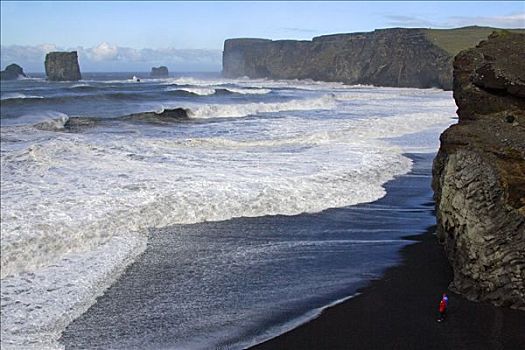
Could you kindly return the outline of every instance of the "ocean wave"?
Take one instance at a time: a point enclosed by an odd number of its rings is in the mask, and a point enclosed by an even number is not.
[[[256,88],[237,88],[230,87],[222,89],[235,94],[247,95],[251,95],[266,94],[271,93],[272,89]]]
[[[65,124],[69,121],[69,116],[63,113],[55,111],[43,111],[38,113],[30,114],[26,114],[19,117],[15,118],[2,119],[2,127],[8,127],[31,126],[41,130],[54,131],[63,129]]]
[[[235,80],[225,78],[221,79],[201,79],[190,77],[181,77],[177,78],[171,78],[164,82],[165,85],[170,85],[193,86],[202,87],[211,86],[219,86],[225,84],[234,82]]]
[[[441,113],[400,114],[395,117],[352,121],[347,124],[336,124],[332,121],[319,121],[318,130],[302,129],[294,118],[287,119],[290,125],[275,119],[273,128],[288,130],[293,126],[298,132],[282,138],[240,141],[226,138],[207,138],[188,140],[151,139],[122,136],[107,144],[103,138],[97,139],[95,133],[80,137],[69,135],[47,141],[41,145],[32,145],[30,153],[4,153],[2,165],[3,176],[2,185],[4,215],[2,229],[32,232],[37,235],[40,230],[31,229],[32,225],[47,226],[43,223],[51,217],[49,212],[60,213],[55,224],[48,227],[53,233],[49,238],[51,243],[63,234],[67,237],[77,230],[72,217],[84,217],[78,210],[102,211],[108,218],[89,223],[78,222],[78,234],[85,239],[107,239],[109,227],[125,225],[124,232],[176,223],[186,223],[222,219],[239,216],[255,216],[276,213],[297,213],[362,201],[368,198],[376,198],[378,191],[376,186],[408,166],[398,148],[384,145],[373,140],[407,134],[425,128],[446,123],[449,118]],[[26,190],[32,194],[30,176],[40,176],[22,164],[27,159],[45,164],[45,169],[71,169],[60,176],[63,185],[75,184],[68,191],[55,192],[53,187],[41,188],[35,202],[34,210],[17,208],[31,206],[30,196],[20,203],[12,202],[12,194]],[[25,236],[7,234],[2,273],[12,273],[39,265],[62,250],[56,247],[39,257],[42,242],[38,238],[12,247],[35,243],[34,250],[10,251],[9,239]],[[204,168],[209,167],[207,174],[216,174],[237,167],[240,156],[248,166],[238,174],[239,178],[223,178],[234,192],[228,194],[221,191],[198,194],[184,184],[184,178],[192,178],[194,169],[201,175]],[[268,171],[264,174],[279,181],[259,182],[262,173],[251,178],[250,162],[255,161],[244,153],[254,146],[268,156]],[[46,120],[38,121],[38,125],[60,127],[69,120],[68,116],[54,113]],[[334,198],[324,198],[330,187],[339,192],[342,185],[348,187],[348,192],[365,190],[360,195],[344,196],[332,194]],[[333,162],[331,168],[309,169],[308,163],[315,162],[323,163],[328,155]],[[149,174],[155,169],[155,177],[146,182],[134,177]],[[213,177],[202,179],[205,189],[220,178]],[[261,185],[261,202],[249,193]],[[130,212],[111,210],[116,205],[130,206]],[[44,181],[51,181],[54,176],[52,171],[46,171]],[[201,158],[206,147],[213,151],[209,158]],[[14,211],[32,217],[21,221],[19,215],[11,216]],[[218,164],[213,160],[222,151],[223,164]],[[232,207],[216,207],[214,203],[224,203],[225,199]],[[25,171],[24,182],[16,182],[18,175]],[[97,189],[98,195],[92,196],[82,192]],[[281,149],[295,149],[295,152],[273,153]],[[62,202],[65,193],[75,201]],[[244,186],[254,180],[258,185],[252,188]],[[291,101],[288,107],[295,108],[300,101]],[[276,105],[270,104],[264,110],[276,110]],[[183,163],[177,160],[180,154],[186,155]],[[367,183],[354,188],[354,184],[362,180]],[[49,203],[42,207],[40,201],[43,197]],[[87,217],[90,221],[98,216],[92,213]],[[316,108],[324,100],[312,102]],[[201,200],[212,206],[207,210]],[[11,193],[11,184],[19,189]],[[286,191],[299,191],[294,196]],[[272,164],[280,164],[272,171]],[[111,164],[110,169],[101,165]],[[315,202],[310,195],[317,196]]]
[[[206,96],[215,94],[216,90],[213,88],[191,87],[174,87],[170,86],[166,88],[166,91],[180,92],[185,93],[192,95],[202,96]]]
[[[245,88],[223,87],[214,86],[206,87],[181,87],[177,85],[173,86],[168,86],[165,91],[169,91],[177,93],[182,96],[190,95],[197,96],[223,95],[228,94],[253,95],[267,94],[271,92],[271,89],[253,88]]]
[[[73,101],[84,100],[91,100],[95,101],[100,100],[112,100],[116,101],[137,100],[142,100],[146,97],[143,93],[133,92],[112,92],[110,93],[86,94],[77,94],[54,96],[49,96],[45,97],[41,96],[29,96],[17,93],[12,96],[7,96],[4,100],[4,96],[2,96],[2,104],[6,106],[16,105],[29,103],[33,104],[46,105],[66,103]]]
[[[97,90],[97,87],[90,85],[86,83],[82,83],[78,84],[75,84],[67,88],[70,89],[78,91],[92,91]]]
[[[60,115],[54,116],[41,121],[35,124],[34,125],[35,128],[42,130],[50,131],[63,130],[65,126],[70,119],[66,114],[62,114]]]
[[[333,96],[328,95],[317,98],[309,99],[303,99],[291,100],[286,102],[266,103],[229,104],[210,104],[190,107],[189,114],[189,118],[200,119],[237,117],[241,117],[263,113],[272,113],[285,111],[323,110],[332,109],[336,107],[336,102]]]
[[[380,185],[395,175],[408,170],[409,161],[396,152],[383,152],[379,149],[368,152],[365,158],[355,158],[354,152],[330,151],[356,163],[343,166],[343,162],[332,169],[308,169],[308,163],[298,169],[294,164],[306,159],[319,161],[331,148],[312,149],[292,156],[285,154],[276,158],[270,154],[279,165],[261,174],[262,178],[253,177],[249,168],[231,174],[231,168],[237,163],[236,158],[244,154],[242,149],[217,168],[213,159],[191,160],[199,166],[186,169],[187,164],[169,161],[180,152],[186,153],[186,157],[200,157],[198,149],[191,152],[189,148],[175,149],[161,143],[142,141],[134,147],[132,137],[126,143],[102,148],[76,137],[60,137],[3,158],[2,171],[28,172],[24,183],[4,181],[2,186],[3,212],[2,277],[52,263],[70,251],[80,251],[97,246],[120,232],[140,232],[149,227],[163,227],[170,224],[222,220],[234,217],[279,214],[291,215],[358,203],[380,197],[383,193]],[[183,180],[197,170],[201,172],[206,169],[206,174],[195,187]],[[13,194],[28,191],[23,203],[12,202]],[[140,180],[141,174],[150,174],[155,169],[155,177],[145,182]],[[42,183],[37,194],[31,190],[34,180]],[[230,173],[228,178],[216,177],[228,169]],[[220,179],[229,190],[225,191],[216,183]],[[153,153],[144,149],[140,152],[141,147],[151,147]],[[35,164],[39,166],[38,174],[33,173]],[[26,206],[26,213],[17,211]],[[223,158],[231,151],[224,150]],[[57,186],[61,186],[63,191],[57,191]],[[253,163],[246,158],[246,165]]]
[[[81,132],[91,128],[116,121],[126,121],[141,122],[155,124],[168,124],[188,120],[188,110],[181,108],[169,109],[154,112],[143,112],[112,118],[86,117],[70,117],[65,114],[57,112],[42,113],[38,115],[30,115],[17,118],[11,121],[10,125],[31,125],[38,129],[46,131],[56,131]]]
[[[446,125],[454,103],[413,114],[413,104],[405,100],[405,108],[386,117],[357,120],[348,117],[344,120],[302,117],[283,113],[282,118],[260,118],[256,123],[244,119],[224,121],[231,130],[246,127],[242,141],[228,134],[208,132],[200,139],[182,140],[186,136],[166,137],[165,133],[138,134],[60,133],[54,135],[31,128],[20,133],[2,128],[2,133],[9,132],[9,136],[25,138],[28,130],[37,133],[38,139],[2,145],[1,179],[2,237],[1,253],[2,267],[2,325],[2,340],[21,344],[56,342],[67,323],[82,313],[144,248],[148,229],[177,224],[224,220],[232,218],[280,214],[292,215],[372,201],[384,195],[383,183],[410,170],[411,161],[402,155],[402,149],[381,139]],[[300,99],[279,103],[262,103],[194,105],[188,107],[192,118],[239,117],[261,113],[300,110],[333,109],[338,106],[337,97],[328,95],[318,98]],[[31,124],[47,123],[60,127],[67,115],[50,114],[48,121],[32,117]],[[76,118],[69,118],[63,125],[70,123]],[[137,129],[141,131],[148,126],[141,125]],[[260,141],[245,135],[256,135]]]
[[[170,84],[173,78],[155,78],[143,77],[139,75],[131,75],[129,78],[125,79],[98,80],[88,79],[82,80],[88,83],[112,84],[116,85],[127,84],[154,83],[158,83],[163,85]]]
[[[17,79],[17,80],[32,81],[45,82],[46,80],[46,78],[42,78],[26,76],[21,76],[19,75]]]
[[[33,95],[26,95],[22,93],[5,93],[7,94],[2,94],[2,96],[0,98],[1,101],[14,100],[37,99],[41,99],[45,98],[43,96]]]

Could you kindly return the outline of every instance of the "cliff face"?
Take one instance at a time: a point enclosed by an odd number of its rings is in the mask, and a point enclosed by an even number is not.
[[[433,186],[435,193],[439,239],[443,243],[454,271],[454,278],[451,288],[473,300],[485,300],[497,305],[508,306],[525,310],[525,35],[500,32],[494,34],[475,48],[459,53],[454,60],[454,97],[458,106],[459,123],[446,130],[441,136],[441,147],[434,162],[433,175]]]
[[[223,74],[227,77],[247,76],[251,78],[300,79],[310,79],[328,81],[339,81],[349,84],[368,84],[385,86],[416,87],[422,88],[435,87],[452,89],[452,55],[431,42],[423,29],[398,29],[378,30],[366,33],[341,34],[318,37],[310,41],[299,41],[283,40],[275,41],[260,39],[230,39],[225,41],[223,56]]]
[[[20,77],[26,77],[26,76],[23,71],[22,67],[16,64],[11,64],[7,66],[6,66],[5,70],[1,71],[0,74],[0,80],[15,80],[19,78]]]
[[[77,54],[76,50],[71,52],[51,52],[46,55],[45,62],[45,69],[48,80],[55,81],[76,81],[81,79],[80,67],[79,67]]]

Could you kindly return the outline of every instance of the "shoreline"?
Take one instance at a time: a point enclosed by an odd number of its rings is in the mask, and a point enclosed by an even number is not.
[[[525,348],[525,335],[522,331],[522,327],[525,322],[525,312],[511,309],[499,308],[486,303],[472,302],[448,290],[448,284],[452,279],[452,273],[443,250],[433,233],[434,227],[430,227],[425,234],[405,237],[418,242],[403,247],[400,252],[402,259],[400,264],[387,269],[380,279],[371,281],[367,286],[358,290],[358,295],[334,306],[324,309],[318,317],[289,331],[249,348],[250,350],[299,349],[486,349],[516,349]],[[445,291],[450,295],[448,318],[442,323],[437,322],[437,308],[441,295]]]
[[[384,184],[386,195],[377,201],[344,208],[329,209],[321,213],[236,219],[227,221],[175,226],[159,231],[139,260],[130,266],[117,282],[104,293],[90,309],[67,327],[59,342],[67,348],[146,348],[150,349],[182,346],[193,349],[217,348],[280,349],[503,349],[525,348],[525,336],[520,333],[525,317],[522,311],[499,309],[487,304],[476,304],[450,293],[449,318],[443,323],[437,323],[437,305],[453,276],[443,250],[432,233],[434,221],[432,195],[429,185],[432,154],[406,153],[413,161],[412,171]],[[214,322],[205,325],[206,331],[182,342],[176,332],[183,324],[185,308],[199,308],[214,300],[226,313],[245,305],[251,296],[241,293],[223,300],[224,290],[242,292],[231,282],[250,283],[257,283],[261,292],[274,284],[291,283],[284,280],[265,280],[267,272],[282,265],[270,254],[263,264],[270,270],[249,268],[238,270],[245,278],[235,279],[235,274],[222,275],[222,265],[238,264],[238,258],[253,258],[252,254],[241,254],[230,261],[227,255],[218,255],[219,259],[211,264],[197,265],[201,259],[213,258],[231,241],[242,251],[265,248],[269,243],[290,245],[301,251],[305,238],[309,242],[339,242],[345,229],[352,231],[352,240],[376,238],[399,246],[396,250],[363,250],[357,246],[327,251],[324,260],[304,260],[293,284],[300,289],[307,279],[305,273],[322,265],[327,272],[332,261],[356,254],[367,254],[366,264],[389,263],[355,285],[350,278],[359,270],[343,270],[348,263],[331,266],[336,270],[316,286],[323,288],[325,283],[336,283],[338,292],[323,301],[316,296],[307,300],[309,312],[299,314],[300,306],[268,299],[266,306],[245,319],[244,328],[233,327],[214,330]],[[215,287],[218,294],[199,294],[203,283],[191,284],[195,275],[227,282],[222,286],[208,283],[207,288]],[[197,292],[195,301],[182,291]],[[266,308],[271,308],[274,314],[266,314]],[[192,289],[183,286],[188,280]],[[310,256],[311,250],[301,253]],[[217,236],[227,239],[216,241]],[[188,298],[186,303],[177,303]]]
[[[183,345],[191,348],[206,348],[212,344],[227,348],[239,349],[263,342],[315,320],[329,308],[357,295],[372,280],[380,278],[387,269],[400,263],[400,249],[414,242],[407,241],[407,236],[419,234],[434,223],[432,196],[430,189],[430,165],[435,153],[405,153],[413,162],[411,171],[383,184],[387,194],[378,200],[349,207],[329,209],[319,213],[290,216],[272,216],[234,219],[226,221],[174,226],[154,233],[145,252],[137,262],[131,265],[120,279],[99,298],[93,307],[67,327],[60,340],[68,348],[103,347],[130,348]],[[302,263],[293,268],[303,272],[293,278],[292,285],[300,288],[310,278],[303,274],[322,266],[327,271],[334,269],[332,274],[316,284],[322,289],[324,282],[339,286],[330,291],[310,296],[299,304],[280,303],[267,299],[272,313],[254,313],[241,329],[225,329],[225,333],[217,334],[210,328],[201,336],[210,338],[211,342],[200,338],[181,343],[175,333],[182,316],[176,301],[189,296],[183,293],[185,280],[181,280],[175,285],[170,285],[169,280],[187,275],[187,271],[210,278],[220,277],[226,290],[235,290],[235,281],[222,276],[221,268],[206,265],[198,267],[191,256],[214,257],[228,241],[237,242],[250,251],[264,252],[271,242],[277,247],[294,246]],[[259,288],[272,289],[273,283],[289,284],[291,280],[274,281],[266,280],[265,274],[275,268],[280,269],[279,262],[284,256],[278,255],[262,263],[263,270],[249,268],[252,283],[261,284]],[[310,248],[298,253],[312,244],[327,244],[324,255],[312,260]],[[238,302],[251,306],[241,299],[251,298],[240,294],[229,301],[237,300],[231,307],[238,308]],[[344,242],[348,239],[359,244],[337,248],[333,242]],[[206,247],[219,237],[225,237],[217,247]],[[132,323],[124,318],[115,324],[116,319],[132,314],[134,319]],[[344,261],[356,256],[358,265]],[[145,337],[135,338],[138,329]],[[121,334],[120,340],[114,338],[115,331]],[[220,275],[208,275],[214,270]],[[366,259],[359,263],[359,255]],[[203,296],[196,295],[197,303]],[[361,249],[363,243],[370,245]],[[216,261],[220,267],[224,262]]]

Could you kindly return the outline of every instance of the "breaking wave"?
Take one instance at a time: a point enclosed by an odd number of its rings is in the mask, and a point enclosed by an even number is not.
[[[110,93],[73,95],[51,96],[45,97],[41,96],[17,96],[2,98],[2,104],[6,106],[21,104],[32,103],[30,104],[46,105],[61,104],[78,101],[99,101],[108,100],[117,101],[142,100],[146,96],[142,93],[122,92],[114,92]],[[16,94],[20,95],[24,94]]]
[[[2,95],[0,99],[4,103],[9,100],[16,100],[35,99],[41,99],[45,98],[43,96],[33,95],[26,95],[22,93],[7,93]]]
[[[34,114],[26,114],[16,118],[2,119],[2,126],[32,126],[38,129],[52,131],[63,129],[65,124],[69,121],[69,116],[63,113],[55,111],[45,111]]]
[[[322,110],[332,109],[337,105],[334,97],[330,95],[326,95],[318,98],[308,99],[298,99],[285,102],[267,103],[226,104],[210,104],[191,107],[189,113],[190,118],[200,119],[217,118],[241,117],[263,113],[271,113],[287,111]]]
[[[80,84],[75,84],[69,87],[69,89],[75,90],[78,91],[94,91],[98,89],[97,87],[90,85],[86,83],[82,83]]]
[[[432,92],[423,91],[425,98],[447,103],[424,103],[413,97],[406,99],[400,97],[399,91],[370,88],[358,99],[330,94],[328,85],[308,83],[316,92],[286,93],[278,103],[271,96],[262,104],[249,99],[251,93],[267,94],[280,85],[293,88],[302,82],[278,83],[262,80],[251,85],[246,81],[231,82],[223,80],[197,86],[197,79],[191,88],[213,89],[213,96],[221,93],[247,95],[241,98],[226,96],[213,104],[203,104],[207,99],[161,102],[148,100],[150,90],[136,89],[128,92],[54,97],[46,99],[71,105],[82,99],[87,102],[78,108],[88,108],[100,99],[111,100],[106,106],[125,106],[124,100],[137,98],[137,110],[153,110],[160,104],[165,105],[161,111],[102,118],[73,117],[76,113],[43,112],[1,120],[12,127],[2,128],[1,180],[2,242],[1,248],[2,306],[2,345],[19,344],[44,348],[49,344],[54,345],[69,322],[86,310],[123,270],[146,247],[148,229],[183,223],[225,220],[235,217],[258,216],[278,214],[291,215],[372,201],[384,195],[383,184],[397,175],[407,172],[411,166],[402,149],[381,139],[428,130],[429,126],[445,127],[455,107],[449,95],[434,96]],[[112,121],[106,128],[85,133],[47,132],[105,122]],[[381,97],[372,104],[370,96],[380,93],[393,97],[380,109]],[[302,110],[298,113],[280,113],[271,118],[240,118],[246,116]],[[122,125],[114,121],[139,121],[125,126],[134,132],[122,132]],[[226,118],[219,121],[177,122],[189,118],[199,120]],[[362,113],[358,119],[352,114],[337,115],[341,110]],[[155,90],[167,96],[164,84]],[[188,86],[170,86],[180,92]],[[71,90],[88,88],[81,84]],[[162,83],[175,83],[172,78]]]
[[[254,95],[267,94],[271,92],[271,89],[256,88],[243,88],[221,87],[186,87],[170,86],[166,88],[166,91],[170,91],[176,93],[180,93],[180,95],[208,96],[213,95],[233,94],[248,95]]]

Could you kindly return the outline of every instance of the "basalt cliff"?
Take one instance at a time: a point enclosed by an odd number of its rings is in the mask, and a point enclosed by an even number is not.
[[[71,52],[51,52],[46,55],[45,60],[45,69],[48,80],[55,81],[77,81],[81,79],[80,67],[79,66],[77,52],[73,51]]]
[[[310,79],[324,81],[336,81],[348,84],[363,84],[387,86],[426,88],[435,87],[450,90],[452,86],[452,59],[460,50],[472,47],[491,33],[495,28],[479,27],[466,27],[449,30],[415,29],[398,28],[382,29],[364,33],[339,34],[316,37],[309,41],[253,39],[229,39],[225,41],[223,55],[223,76],[232,78],[246,76],[253,78],[292,79]]]
[[[458,109],[459,123],[448,128],[441,136],[441,146],[433,165],[433,186],[435,194],[439,240],[443,243],[454,272],[454,278],[450,288],[473,300],[487,301],[495,304],[525,310],[525,35],[501,31],[494,34],[474,48],[459,53],[454,60],[453,84],[454,96]]]

